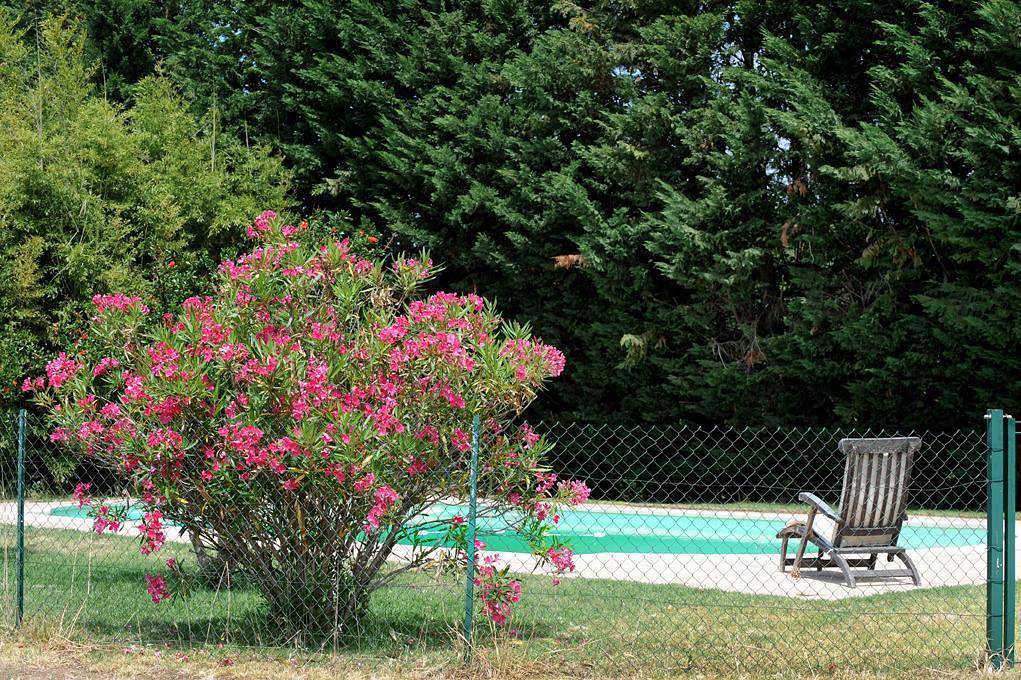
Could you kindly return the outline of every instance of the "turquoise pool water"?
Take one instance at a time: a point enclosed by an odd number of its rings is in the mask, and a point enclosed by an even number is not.
[[[775,534],[785,522],[769,518],[730,517],[706,513],[686,515],[634,510],[620,511],[589,509],[574,509],[563,512],[555,533],[563,540],[568,541],[576,554],[614,552],[648,554],[775,554],[780,546]],[[911,548],[957,547],[984,544],[986,537],[985,527],[921,526],[908,523],[901,532],[900,545]],[[479,538],[485,542],[487,550],[530,553],[526,543],[506,527],[506,523],[500,518],[480,518],[478,525]],[[427,519],[447,518],[466,514],[466,508],[458,505],[439,505],[429,511]],[[70,505],[53,508],[51,514],[64,517],[87,518],[87,510]],[[418,538],[422,542],[434,543],[442,541],[443,531],[421,531]],[[128,521],[137,522],[142,515],[137,509],[131,509]]]

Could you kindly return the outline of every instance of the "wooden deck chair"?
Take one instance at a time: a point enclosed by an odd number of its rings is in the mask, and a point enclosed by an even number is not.
[[[855,588],[856,578],[911,577],[916,586],[921,584],[919,572],[897,540],[906,516],[907,492],[914,455],[921,446],[921,439],[916,437],[841,439],[839,449],[847,456],[839,512],[811,493],[801,492],[798,498],[809,506],[806,521],[792,521],[776,535],[782,540],[780,562],[781,571],[792,565],[791,576],[799,577],[801,567],[821,569],[835,566],[842,570],[846,586]],[[897,557],[907,569],[901,570],[875,570],[877,557],[885,553],[888,562]],[[787,558],[788,542],[792,537],[801,540],[794,559]],[[818,557],[805,559],[804,555],[808,542],[819,548]],[[851,567],[866,567],[866,571],[851,572]]]

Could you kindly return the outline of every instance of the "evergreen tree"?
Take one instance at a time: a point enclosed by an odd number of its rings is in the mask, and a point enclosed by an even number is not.
[[[1018,332],[1012,312],[1017,305],[1019,9],[1007,0],[764,2],[751,0],[587,2],[257,0],[253,2],[199,0],[150,6],[125,0],[46,0],[85,15],[102,67],[91,81],[112,100],[128,101],[142,74],[158,68],[175,79],[205,122],[243,146],[260,142],[281,150],[293,172],[302,209],[336,211],[360,228],[389,230],[397,246],[427,246],[447,267],[442,285],[496,295],[505,311],[533,321],[537,333],[566,350],[569,369],[542,403],[546,415],[635,421],[758,424],[856,423],[935,426],[970,425],[987,405],[1021,399],[1012,351]]]

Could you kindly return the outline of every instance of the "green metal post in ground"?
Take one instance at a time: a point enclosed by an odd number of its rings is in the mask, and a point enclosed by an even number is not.
[[[24,573],[25,551],[24,543],[25,531],[25,463],[26,413],[25,409],[20,409],[18,415],[17,481],[17,514],[16,537],[16,594],[15,625],[20,626],[23,620],[24,608]]]
[[[988,652],[993,669],[1001,669],[1003,662],[1003,530],[1004,526],[1003,485],[1004,461],[1003,441],[1004,437],[1004,419],[1002,410],[994,409],[987,412],[987,482],[988,486],[987,501],[987,606],[986,611]]]
[[[1006,415],[1006,433],[1004,471],[1005,496],[1004,501],[1004,598],[1003,602],[1004,628],[1003,646],[1006,664],[1013,666],[1015,659],[1016,575],[1015,521],[1016,511],[1016,420],[1010,415]]]
[[[473,627],[475,564],[476,552],[475,548],[476,528],[478,468],[480,423],[480,416],[474,415],[472,425],[472,447],[471,452],[469,502],[467,524],[467,556],[465,602],[464,637],[465,645],[464,659],[465,663],[469,663],[473,653],[472,631]]]

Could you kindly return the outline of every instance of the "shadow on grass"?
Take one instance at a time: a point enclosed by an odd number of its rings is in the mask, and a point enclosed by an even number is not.
[[[146,591],[144,565],[138,559],[73,567],[49,557],[26,560],[26,624],[37,628],[58,627],[64,637],[82,636],[96,643],[124,644],[219,645],[286,648],[308,652],[331,651],[356,651],[378,656],[396,656],[410,651],[449,651],[459,644],[464,614],[464,592],[457,582],[449,581],[438,582],[422,577],[390,586],[374,594],[367,612],[357,623],[317,639],[294,633],[272,617],[264,599],[254,586],[217,589],[195,588],[190,594],[153,605]],[[475,633],[477,644],[490,644],[495,631],[482,620]],[[530,638],[554,634],[536,619],[527,622]]]
[[[555,658],[560,664],[609,675],[639,671],[652,675],[734,668],[753,675],[764,669],[795,672],[811,669],[821,672],[830,667],[879,670],[971,667],[984,642],[984,588],[977,586],[919,589],[830,602],[623,581],[570,579],[554,589],[545,576],[524,575],[522,600],[515,608],[512,633],[496,633],[483,615],[476,613],[475,644],[536,658]],[[162,561],[173,556],[194,571],[195,563],[187,545],[167,543],[157,560],[139,556],[137,538],[86,535],[66,531],[33,529],[27,532],[26,589],[26,630],[56,631],[60,636],[115,648],[132,644],[169,645],[183,650],[222,644],[226,648],[260,648],[267,656],[337,651],[375,657],[432,655],[457,658],[464,607],[463,579],[416,572],[375,595],[359,627],[323,640],[298,639],[272,619],[259,591],[237,584],[229,589],[197,588],[190,597],[153,604],[146,592],[145,573],[164,572]],[[0,571],[3,604],[13,602],[13,553],[7,553]]]

